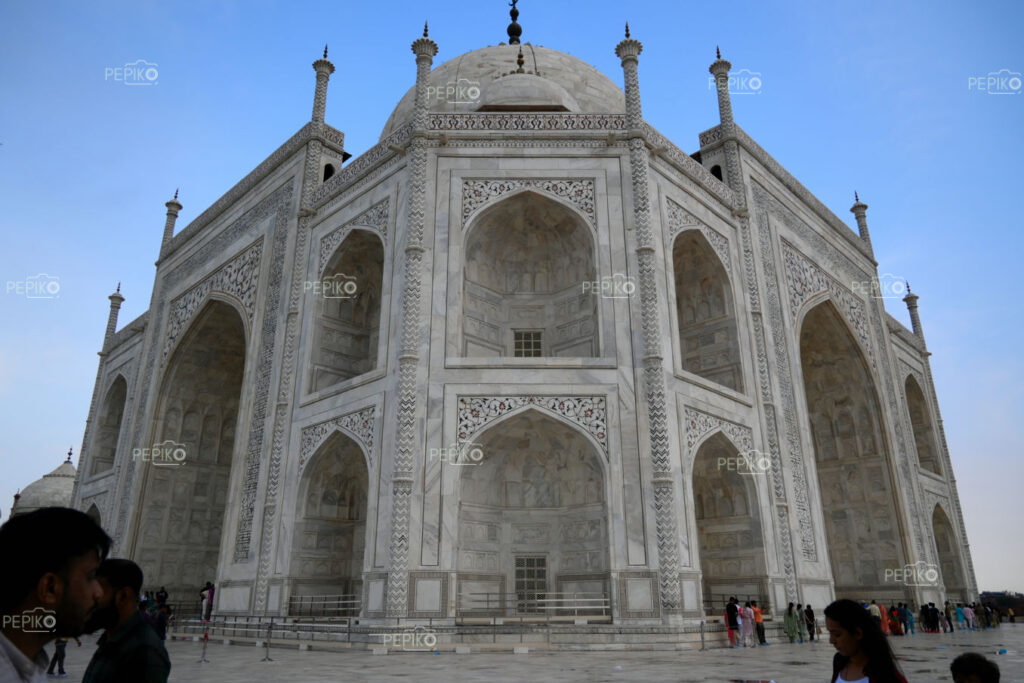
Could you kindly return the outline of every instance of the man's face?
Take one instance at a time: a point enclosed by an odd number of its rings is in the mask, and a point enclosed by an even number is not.
[[[115,591],[105,577],[99,577],[97,581],[100,589],[95,608],[85,625],[84,633],[93,633],[99,630],[113,627],[118,623],[119,613],[115,598]]]
[[[83,633],[87,621],[95,611],[101,590],[96,574],[100,561],[96,550],[90,550],[85,554],[72,560],[63,581],[63,591],[56,612],[57,636],[77,636]]]

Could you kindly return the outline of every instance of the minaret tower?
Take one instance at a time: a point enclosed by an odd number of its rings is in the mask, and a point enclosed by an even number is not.
[[[326,101],[328,84],[330,76],[335,70],[334,64],[327,59],[328,51],[328,46],[325,45],[322,58],[315,61],[312,65],[316,73],[316,83],[312,115],[312,121],[315,123],[324,123],[325,119]]]
[[[173,237],[176,220],[180,211],[184,207],[178,200],[178,189],[176,189],[174,196],[171,200],[165,203],[167,210],[166,218],[160,252],[161,257],[164,254]]]
[[[850,211],[855,215],[861,239],[864,243],[873,257],[873,248],[866,218],[867,205],[859,200],[859,195],[855,190],[855,202]]]
[[[102,350],[106,351],[112,342],[116,331],[119,309],[125,299],[120,293],[120,283],[118,283],[116,291],[109,296],[110,306]]]

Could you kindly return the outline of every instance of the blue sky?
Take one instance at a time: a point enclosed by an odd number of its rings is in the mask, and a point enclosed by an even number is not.
[[[69,446],[80,449],[108,308],[107,296],[122,282],[122,325],[147,309],[167,199],[181,187],[181,229],[310,119],[314,77],[310,64],[328,43],[337,70],[331,80],[326,121],[346,133],[346,148],[356,156],[375,143],[391,110],[413,82],[416,67],[409,46],[429,19],[440,63],[466,51],[505,40],[508,8],[505,2],[270,2],[34,2],[9,0],[0,6],[0,275],[5,284],[0,341],[0,506],[5,517],[14,491],[59,465]],[[688,152],[696,150],[697,134],[718,122],[707,71],[717,42],[734,67],[761,73],[761,94],[733,98],[736,121],[840,217],[850,222],[854,188],[865,202],[880,272],[910,279],[920,305],[980,588],[1024,590],[1024,547],[1006,524],[1019,516],[1024,467],[1020,435],[1024,409],[1020,275],[1024,95],[996,96],[969,86],[969,78],[1003,70],[1024,71],[1019,29],[1024,19],[1020,3],[882,2],[577,3],[521,1],[522,40],[574,54],[622,84],[615,48],[628,18],[634,37],[644,42],[640,73],[645,118]],[[60,278],[59,299],[29,299],[5,285],[40,273]],[[141,59],[158,66],[157,83],[149,87],[127,87],[106,72]],[[891,300],[888,311],[909,325],[903,302]]]

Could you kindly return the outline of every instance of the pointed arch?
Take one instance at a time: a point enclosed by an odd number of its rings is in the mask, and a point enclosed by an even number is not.
[[[936,554],[938,558],[947,599],[959,601],[964,601],[968,599],[963,565],[961,560],[963,549],[954,528],[941,504],[935,504],[932,515],[932,525]]]
[[[717,252],[699,229],[682,230],[674,239],[672,247],[677,329],[682,367],[687,371],[737,391],[743,392],[742,372],[737,324],[732,288],[728,273]]]
[[[585,429],[579,424],[546,406],[530,403],[513,409],[494,418],[475,431],[467,435],[466,441],[476,445],[483,434],[502,423],[525,413],[535,413],[542,417],[560,423],[566,427],[578,432],[580,436],[588,441],[599,453],[603,454],[602,465],[607,468],[607,444],[597,439],[594,434]]]
[[[150,454],[142,454],[139,459],[143,480],[133,558],[142,568],[149,582],[166,586],[172,601],[193,601],[196,587],[217,579],[222,531],[229,490],[246,357],[246,319],[232,303],[211,295],[179,340],[168,360],[159,388],[152,443],[138,446],[155,450]]]
[[[562,199],[534,189],[522,189],[509,193],[475,213],[463,234],[462,338],[459,351],[465,357],[595,357],[599,355],[597,295],[592,285],[597,279],[595,237],[592,227],[577,209]]]
[[[102,527],[102,523],[101,514],[96,504],[91,504],[85,514],[97,524],[97,525]]]
[[[301,475],[292,541],[290,571],[292,596],[327,595],[360,596],[362,592],[362,575],[366,545],[370,463],[368,455],[358,442],[340,430],[335,430],[317,449]]]
[[[910,418],[918,460],[921,468],[938,475],[942,475],[939,453],[936,443],[936,434],[932,421],[927,401],[920,385],[913,374],[907,374],[904,385],[907,408]]]
[[[697,447],[691,465],[691,478],[697,531],[699,562],[705,604],[717,603],[721,597],[736,594],[759,595],[760,604],[768,604],[766,560],[758,491],[755,478],[768,474],[741,465],[739,461],[740,451],[720,428],[706,434]]]
[[[325,263],[319,285],[311,291],[315,297],[315,327],[311,369],[311,389],[316,392],[375,369],[378,364],[383,291],[384,243],[378,233],[357,226],[350,230]]]
[[[96,475],[110,470],[114,466],[121,429],[127,398],[127,382],[123,374],[117,374],[111,383],[104,397],[97,425],[97,435],[94,443],[90,465],[90,475]]]
[[[540,410],[527,409],[491,423],[473,437],[474,447],[480,454],[476,465],[451,466],[458,470],[457,563],[460,609],[481,608],[470,594],[485,592],[505,593],[504,586],[517,594],[519,612],[537,612],[536,596],[547,592],[609,594],[610,566],[607,466],[591,439],[579,425],[568,423]]]
[[[837,597],[857,597],[870,594],[888,597],[902,597],[901,586],[885,579],[885,569],[903,566],[906,556],[896,498],[889,448],[885,435],[884,419],[874,378],[866,357],[847,323],[831,300],[826,299],[806,311],[800,329],[800,350],[801,368],[814,453],[828,550]]]

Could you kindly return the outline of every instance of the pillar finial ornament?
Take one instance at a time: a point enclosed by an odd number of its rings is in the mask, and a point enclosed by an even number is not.
[[[519,11],[516,6],[518,0],[512,0],[509,4],[511,8],[510,12],[511,22],[507,28],[507,32],[509,39],[509,44],[520,44],[520,38],[522,34],[522,26],[516,22],[519,15]]]
[[[161,256],[170,243],[174,233],[174,228],[177,217],[183,206],[178,200],[178,196],[179,190],[176,188],[173,198],[164,204],[167,210],[160,251]]]
[[[424,27],[423,37],[428,37],[428,21],[425,20]]]
[[[907,307],[911,320],[913,334],[924,344],[925,341],[922,324],[920,318],[918,308],[918,303],[919,296],[911,292],[909,282],[906,282],[907,293],[904,297],[903,300]]]
[[[730,62],[722,58],[719,46],[716,45],[716,60],[709,66],[709,71],[714,77],[719,106],[721,125],[731,128],[733,124],[733,116],[731,106],[731,97],[729,89],[729,73],[732,66]]]
[[[855,215],[858,226],[860,236],[862,240],[868,248],[869,252],[873,254],[873,248],[866,218],[866,213],[868,206],[859,199],[859,194],[855,190],[855,202],[850,211]]]
[[[65,462],[67,463],[71,463],[73,452],[73,451],[72,447],[69,447],[69,449],[67,453],[67,458]]]
[[[315,123],[324,123],[325,117],[327,91],[329,78],[331,74],[335,71],[335,67],[327,58],[327,45],[325,44],[323,57],[313,62],[312,66],[316,73],[316,82],[313,107],[311,120]]]

